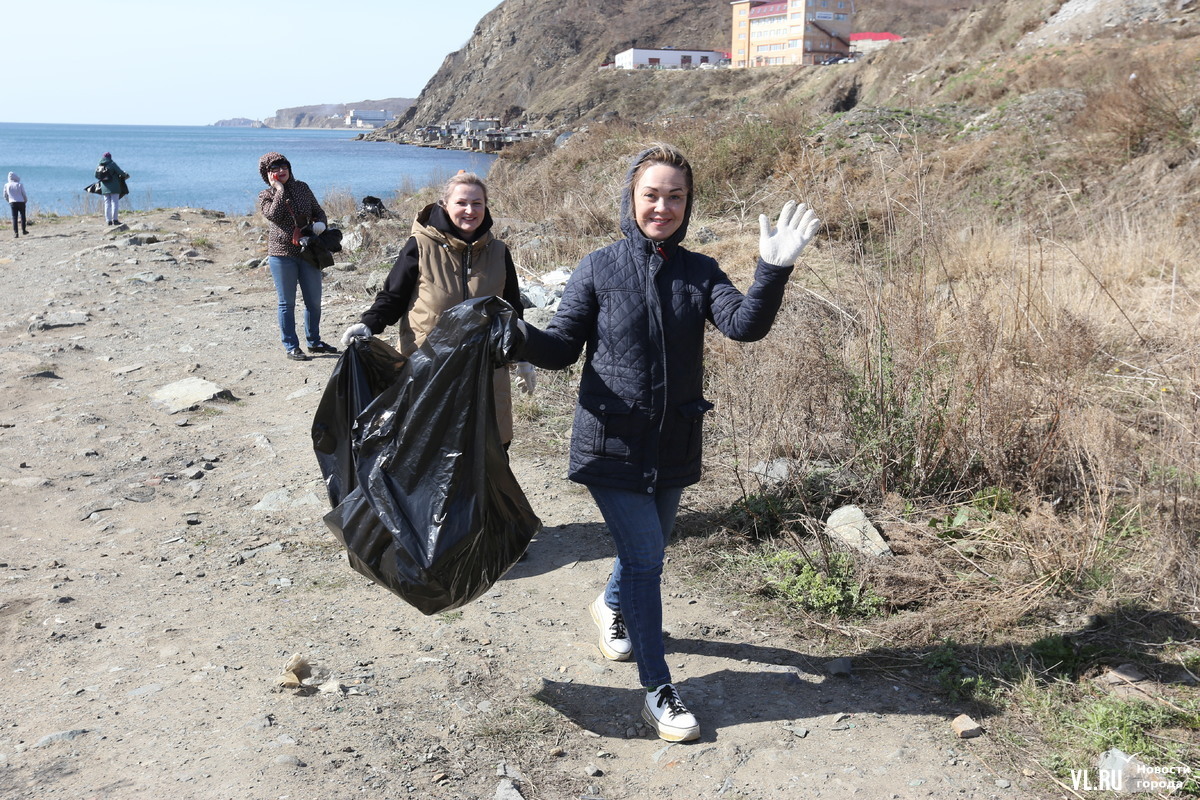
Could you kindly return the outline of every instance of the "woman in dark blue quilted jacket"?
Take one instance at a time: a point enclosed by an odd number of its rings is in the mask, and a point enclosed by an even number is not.
[[[758,341],[770,331],[794,263],[821,224],[812,211],[789,200],[773,228],[760,216],[760,255],[753,284],[743,295],[711,258],[682,248],[693,203],[691,166],[675,148],[660,143],[634,157],[622,194],[620,227],[624,238],[585,257],[569,279],[557,314],[544,331],[526,325],[527,343],[522,358],[542,368],[562,369],[585,357],[571,443],[569,477],[589,488],[614,539],[617,555],[607,588],[589,607],[600,632],[599,647],[606,658],[622,661],[634,656],[647,694],[641,716],[668,742],[698,738],[700,727],[673,687],[664,652],[660,584],[665,548],[676,518],[683,488],[700,480],[702,415],[714,406],[703,397],[702,355],[706,321],[736,341]]]

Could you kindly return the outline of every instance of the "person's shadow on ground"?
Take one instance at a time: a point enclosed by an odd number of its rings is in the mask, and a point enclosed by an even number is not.
[[[940,671],[924,660],[931,649],[871,649],[852,656],[852,663],[871,665],[841,678],[824,674],[828,656],[806,654],[781,646],[669,637],[666,641],[667,656],[690,654],[751,664],[746,669],[719,669],[704,675],[691,675],[675,680],[685,701],[701,722],[701,741],[715,741],[723,729],[754,721],[788,722],[794,731],[807,725],[854,725],[854,714],[905,715],[941,714],[949,719],[965,711],[982,722],[999,709],[985,697],[944,703],[939,686]],[[1165,643],[1200,639],[1200,628],[1183,616],[1153,609],[1123,607],[1097,617],[1089,625],[1022,646],[1004,642],[970,648],[974,660],[1020,670],[1047,684],[1064,680],[1084,681],[1130,661],[1147,674],[1152,683],[1197,685],[1196,677],[1175,663],[1161,661],[1157,655]],[[601,735],[624,737],[639,720],[641,689],[617,689],[577,682],[545,679],[535,698],[549,705],[581,727]],[[901,681],[894,675],[913,663],[923,665]],[[630,709],[627,714],[614,716],[614,709]]]

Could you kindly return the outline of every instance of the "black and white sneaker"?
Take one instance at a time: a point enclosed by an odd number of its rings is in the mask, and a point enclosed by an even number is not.
[[[632,647],[621,613],[610,609],[605,602],[603,593],[590,605],[590,613],[599,630],[598,647],[606,659],[617,661],[625,661],[630,658]]]
[[[642,713],[643,719],[653,728],[661,739],[672,742],[690,741],[699,738],[700,730],[695,716],[685,707],[674,686],[668,683],[646,693],[646,698]]]

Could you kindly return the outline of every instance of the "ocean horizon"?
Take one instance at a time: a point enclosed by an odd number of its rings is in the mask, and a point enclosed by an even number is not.
[[[358,202],[369,194],[386,202],[397,193],[444,181],[462,168],[485,176],[495,155],[355,140],[358,131],[331,129],[287,129],[205,126],[75,125],[0,122],[0,178],[15,171],[27,190],[30,219],[41,213],[80,214],[98,210],[97,197],[84,193],[84,187],[94,182],[94,169],[105,151],[130,175],[130,194],[122,200],[122,209],[175,208],[204,208],[232,215],[254,213],[257,195],[265,186],[258,173],[258,157],[269,151],[282,152],[293,165],[295,178],[307,182],[319,199],[331,193],[349,194]]]

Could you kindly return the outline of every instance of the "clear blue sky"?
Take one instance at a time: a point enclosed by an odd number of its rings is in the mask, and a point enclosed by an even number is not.
[[[270,3],[259,0],[101,0],[7,0],[0,15],[4,77],[0,81],[0,122],[202,125],[233,117],[266,118],[280,108],[393,97],[416,97],[448,54],[464,46],[483,15],[500,5],[501,0],[456,0],[452,2],[419,2],[415,0],[279,0]]]

